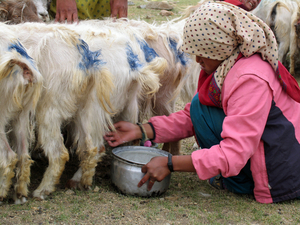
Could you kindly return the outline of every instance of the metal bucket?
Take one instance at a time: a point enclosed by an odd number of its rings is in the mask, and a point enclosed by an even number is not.
[[[158,156],[168,156],[170,153],[156,148],[140,146],[125,146],[123,147],[119,147],[112,150],[113,160],[111,166],[111,175],[112,183],[124,194],[132,195],[145,197],[158,196],[162,194],[168,189],[170,182],[171,174],[166,177],[163,181],[159,182],[155,182],[151,190],[147,192],[148,180],[142,187],[138,188],[137,185],[144,175],[141,171],[142,166],[148,163],[153,157]]]

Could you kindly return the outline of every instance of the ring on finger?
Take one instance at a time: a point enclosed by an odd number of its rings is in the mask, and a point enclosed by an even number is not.
[[[149,182],[151,183],[155,183],[155,180],[151,180],[150,178]]]

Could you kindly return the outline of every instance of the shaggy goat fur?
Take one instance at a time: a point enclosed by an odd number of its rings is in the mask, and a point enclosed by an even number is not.
[[[32,196],[43,199],[55,190],[55,186],[58,182],[66,162],[69,158],[69,154],[64,144],[61,130],[66,124],[73,129],[69,130],[72,142],[80,161],[80,168],[70,183],[80,188],[87,189],[92,185],[92,181],[95,171],[95,167],[105,152],[103,136],[113,125],[113,120],[119,118],[133,122],[138,122],[138,99],[142,96],[152,97],[159,88],[159,75],[155,72],[163,71],[166,64],[164,59],[159,58],[148,64],[136,41],[132,42],[122,31],[104,26],[100,29],[85,25],[24,23],[10,27],[17,33],[20,40],[28,50],[28,52],[36,61],[39,69],[44,78],[43,89],[36,110],[37,138],[37,147],[41,147],[49,161],[49,165],[39,186],[34,192]]]
[[[32,0],[3,0],[5,1],[0,1],[0,20],[1,22],[5,22],[9,24],[17,24],[25,22],[41,22],[43,21],[39,18],[36,6]]]
[[[28,152],[30,141],[33,137],[33,126],[32,126],[36,105],[39,99],[42,80],[42,76],[37,70],[37,66],[31,57],[27,54],[26,50],[18,40],[15,34],[9,29],[7,25],[0,23],[0,92],[1,96],[0,105],[1,110],[0,125],[0,149],[0,203],[6,196],[14,176],[16,177],[16,182],[14,186],[14,197],[15,203],[24,203],[28,194],[28,186],[30,178],[30,166],[32,162]]]
[[[111,94],[110,101],[114,109],[114,115],[110,116],[110,120],[115,122],[121,120],[129,121],[133,123],[138,122],[139,105],[138,105],[140,98],[152,98],[154,94],[158,91],[160,85],[159,80],[159,75],[165,70],[166,62],[163,58],[158,57],[151,62],[147,62],[145,56],[141,50],[138,41],[129,37],[126,33],[125,28],[108,26],[106,23],[99,26],[95,26],[96,21],[83,21],[77,25],[64,25],[79,33],[81,38],[89,45],[91,50],[96,51],[101,51],[105,65],[110,72],[114,83],[115,89]],[[92,129],[91,133],[96,135],[93,139],[101,140],[102,145],[104,132],[101,131],[102,122],[97,123],[95,117],[92,125],[88,129]],[[82,179],[84,179],[84,172],[82,166],[68,183],[70,187],[81,187]],[[78,134],[82,133],[82,128],[77,125],[74,134],[77,134],[72,138],[77,144],[77,152],[82,152],[84,140],[81,140]],[[85,110],[86,114],[94,117],[98,110],[92,103],[89,110]]]
[[[150,61],[158,57],[164,58],[167,62],[167,66],[163,73],[161,73],[159,78],[161,86],[157,93],[151,98],[142,98],[139,102],[140,106],[139,115],[139,120],[142,121],[147,119],[152,116],[161,115],[169,115],[175,111],[175,103],[182,89],[185,89],[188,93],[193,92],[186,89],[191,87],[186,85],[187,81],[191,79],[190,77],[198,77],[200,68],[196,62],[191,60],[191,56],[182,52],[181,47],[182,42],[183,28],[185,21],[178,19],[164,23],[160,25],[150,24],[144,21],[119,19],[115,23],[108,20],[95,23],[96,25],[100,26],[104,24],[111,27],[115,27],[119,29],[122,27],[126,33],[130,36],[132,40],[136,40],[140,43],[140,47],[144,53],[147,60]],[[175,142],[173,143],[165,143],[163,149],[174,154],[179,154],[180,148],[180,142]],[[197,87],[192,85],[192,88]]]
[[[88,45],[81,39],[77,33],[59,24],[54,24],[48,25],[40,23],[23,23],[25,24],[11,25],[10,27],[18,36],[19,39],[28,50],[28,53],[34,58],[41,73],[44,78],[42,93],[37,105],[36,112],[37,138],[37,147],[41,147],[49,161],[49,165],[38,188],[34,191],[33,196],[39,198],[44,199],[47,195],[55,190],[55,186],[58,182],[66,162],[69,158],[69,154],[64,144],[61,128],[66,124],[72,121],[77,121],[78,125],[83,127],[79,136],[84,138],[82,150],[80,159],[82,168],[89,171],[94,169],[94,165],[90,166],[86,159],[91,157],[91,155],[97,155],[96,162],[104,152],[99,143],[94,143],[90,138],[105,132],[112,123],[107,120],[109,113],[112,113],[112,108],[109,100],[113,85],[109,71],[105,67],[105,63],[101,58],[101,51],[94,52],[90,50]],[[92,126],[95,120],[101,121],[102,127],[94,133],[87,133],[91,130],[85,130],[85,125]],[[94,104],[97,106],[98,112],[93,115],[87,113],[89,107]],[[87,186],[92,184],[83,182],[83,186]]]
[[[300,0],[262,0],[258,7],[251,12],[264,21],[273,31],[278,43],[278,51],[279,59],[289,70],[292,75],[295,75],[295,60],[298,56],[300,52],[300,32],[297,32],[297,27],[300,26],[298,22],[300,17]],[[288,52],[289,52],[290,59],[288,64],[287,57]]]
[[[50,17],[48,11],[50,7],[51,0],[32,0],[35,5],[37,9],[37,13],[40,19],[44,21],[45,22],[46,22],[50,21]]]

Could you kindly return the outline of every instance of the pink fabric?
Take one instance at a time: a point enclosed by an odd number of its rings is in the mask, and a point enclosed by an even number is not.
[[[145,147],[151,147],[152,145],[151,141],[147,140],[144,144]]]
[[[222,61],[213,73],[212,77],[205,75],[211,81],[205,82],[200,89],[199,94],[199,99],[202,104],[216,106],[222,108],[222,86],[225,78],[232,67],[242,56],[249,57],[256,53],[260,53],[263,59],[268,62],[276,73],[271,73],[277,77],[284,90],[296,101],[300,102],[300,89],[298,84],[285,68],[278,60],[278,55],[276,39],[270,29],[263,21],[259,20],[252,14],[240,9],[234,5],[239,3],[235,1],[227,2],[213,2],[201,4],[197,10],[187,19],[184,29],[184,40],[182,46],[182,50],[186,53],[206,58],[218,60]],[[202,101],[203,96],[205,101]]]
[[[212,106],[216,106],[222,108],[221,99],[221,92],[220,90],[214,82],[214,76],[215,75],[211,74],[210,75],[206,74],[204,70],[203,69],[200,73],[199,81],[197,90],[199,95],[198,96],[200,101],[203,105]],[[288,71],[279,60],[278,62],[278,68],[275,75],[280,83],[284,91],[292,98],[296,101],[300,103],[300,88],[297,81],[296,80]],[[237,61],[243,57],[244,56],[240,53],[237,59]]]
[[[251,169],[255,185],[254,193],[257,201],[263,203],[271,203],[272,201],[268,184],[268,177],[266,169],[263,144],[261,138],[267,119],[273,98],[279,108],[287,119],[294,124],[300,124],[300,117],[298,113],[293,112],[300,112],[300,104],[296,102],[283,90],[274,73],[275,73],[270,64],[262,60],[260,55],[256,54],[248,58],[242,58],[237,62],[228,74],[224,82],[222,93],[222,104],[226,117],[223,124],[223,130],[221,135],[224,140],[218,145],[213,146],[209,149],[203,149],[192,152],[193,164],[200,179],[204,180],[213,177],[220,173],[225,177],[236,176],[244,166],[249,158],[251,158]],[[163,116],[155,117],[150,120],[154,126],[156,133],[156,138],[155,142],[161,143],[178,140],[182,138],[194,135],[189,113],[189,108],[190,104],[187,104],[184,110],[172,114],[168,117]],[[300,141],[300,130],[299,126],[295,126],[296,138]]]
[[[194,131],[192,123],[190,117],[190,103],[189,103],[185,106],[184,110],[174,113],[169,116],[159,116],[153,117],[148,121],[150,122],[154,125],[156,134],[156,138],[155,138],[154,142],[159,143],[164,143],[178,141],[184,138],[186,138],[194,135]]]
[[[211,106],[216,106],[222,108],[220,96],[221,92],[217,85],[214,82],[214,73],[213,73],[209,75],[203,70],[201,70],[197,89],[199,101],[204,105]],[[237,61],[243,57],[244,56],[240,53],[236,60]]]

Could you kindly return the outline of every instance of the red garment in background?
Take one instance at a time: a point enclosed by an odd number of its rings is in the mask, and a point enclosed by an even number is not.
[[[244,9],[244,10],[248,11],[242,3],[238,0],[227,0],[223,1],[237,6]]]

